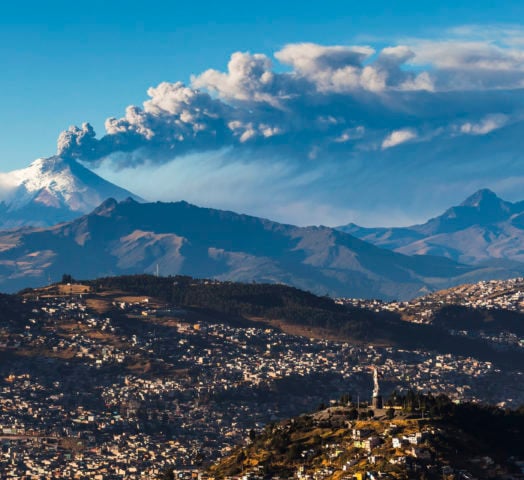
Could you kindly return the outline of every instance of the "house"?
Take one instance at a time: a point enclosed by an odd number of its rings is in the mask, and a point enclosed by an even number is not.
[[[430,450],[424,448],[412,447],[411,448],[408,452],[410,454],[414,457],[419,459],[426,460],[431,460],[432,456]]]

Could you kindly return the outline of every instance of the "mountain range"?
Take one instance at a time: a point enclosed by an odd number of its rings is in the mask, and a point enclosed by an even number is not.
[[[60,222],[72,220],[82,214],[90,212],[106,199],[111,197],[121,200],[129,197],[141,200],[138,196],[105,180],[73,159],[55,156],[37,159],[26,168],[0,174],[0,229],[25,225],[40,226],[48,226]]]
[[[75,160],[55,156],[34,161],[28,168],[0,175],[0,194],[3,201],[0,207],[0,279],[0,289],[10,291],[29,286],[39,286],[58,279],[65,273],[85,279],[109,275],[155,272],[158,267],[162,275],[186,274],[196,277],[226,280],[284,283],[322,294],[387,299],[406,299],[457,284],[489,279],[503,279],[521,275],[524,271],[524,202],[516,203],[505,202],[488,190],[481,190],[461,204],[422,225],[402,228],[365,228],[352,224],[336,229],[325,227],[297,227],[255,217],[191,205],[185,202],[165,203],[145,203],[137,196],[101,178]]]
[[[425,255],[409,256],[374,246],[353,236],[328,227],[299,227],[281,224],[260,218],[190,205],[186,202],[164,203],[140,203],[130,198],[120,203],[110,198],[91,213],[74,220],[51,227],[27,227],[0,232],[0,288],[8,290],[47,283],[50,277],[56,281],[65,272],[77,278],[94,278],[106,275],[152,272],[158,267],[162,275],[180,274],[225,280],[283,283],[320,293],[341,296],[392,298],[409,298],[435,289],[485,278],[515,276],[504,269],[473,267],[460,264],[445,258]]]
[[[444,257],[463,263],[478,265],[496,265],[517,268],[521,268],[524,263],[524,201],[513,203],[502,200],[493,192],[487,189],[481,189],[457,206],[451,207],[441,215],[431,219],[424,224],[407,227],[389,228],[365,228],[351,223],[336,229],[355,236],[374,245],[408,255],[435,255]]]

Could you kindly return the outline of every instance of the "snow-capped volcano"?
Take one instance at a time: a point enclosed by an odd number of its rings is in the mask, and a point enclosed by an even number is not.
[[[74,160],[57,156],[52,157],[37,159],[26,168],[6,173],[0,173],[0,228],[5,228],[25,225],[42,226],[70,220],[82,214],[88,213],[109,197],[121,200],[130,197],[140,201],[139,197],[105,180]]]

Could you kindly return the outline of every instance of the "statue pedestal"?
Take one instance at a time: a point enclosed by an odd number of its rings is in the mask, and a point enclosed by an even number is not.
[[[381,395],[377,395],[379,396],[373,396],[372,399],[372,408],[375,409],[382,409],[383,407],[383,400]]]

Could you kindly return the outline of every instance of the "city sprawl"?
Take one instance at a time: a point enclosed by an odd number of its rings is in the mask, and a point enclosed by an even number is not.
[[[234,446],[244,442],[252,430],[257,431],[270,422],[305,412],[348,394],[362,402],[369,401],[372,387],[371,368],[379,368],[383,392],[414,390],[438,395],[442,393],[457,401],[487,402],[504,406],[515,406],[524,402],[523,371],[506,369],[475,358],[367,344],[355,344],[294,336],[263,325],[240,325],[144,297],[110,296],[110,308],[98,311],[90,293],[71,293],[67,294],[28,294],[22,300],[27,312],[19,322],[2,322],[0,333],[0,351],[3,359],[0,368],[0,468],[7,478],[75,478],[115,479],[154,478],[167,466],[189,475],[211,461],[229,453]],[[489,284],[478,284],[477,289],[493,289]],[[511,348],[523,346],[520,338]],[[379,308],[394,308],[381,303]],[[404,309],[409,305],[395,304]]]

